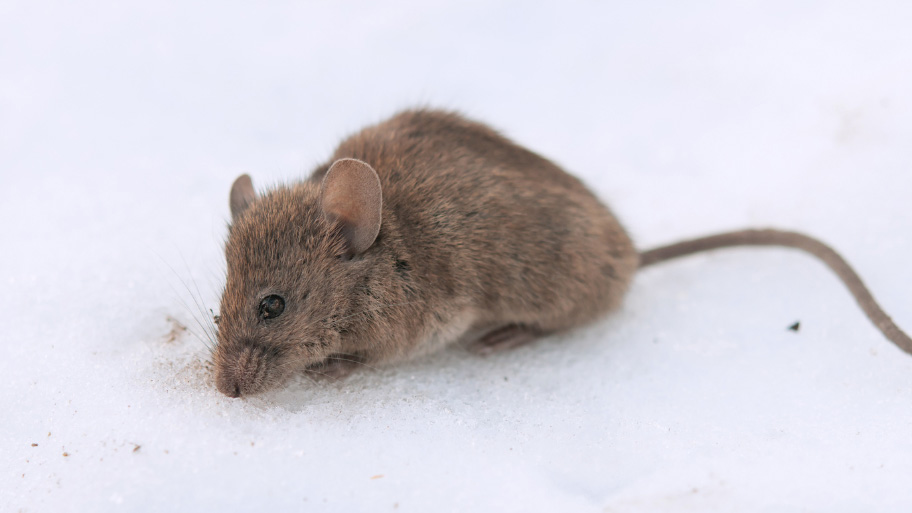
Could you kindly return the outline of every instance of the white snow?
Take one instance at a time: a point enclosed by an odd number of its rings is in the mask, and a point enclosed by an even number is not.
[[[218,308],[229,185],[247,171],[259,187],[300,178],[349,132],[410,105],[423,104],[460,109],[566,166],[612,205],[642,248],[696,235],[745,226],[776,226],[814,234],[845,253],[898,324],[912,330],[912,208],[912,4],[905,2],[563,2],[547,6],[531,2],[110,2],[50,3],[8,0],[0,3],[0,365],[0,511],[552,511],[635,512],[708,511],[910,511],[912,500],[912,361],[872,327],[831,272],[811,258],[788,250],[730,250],[644,270],[620,312],[591,327],[484,360],[454,350],[396,367],[364,371],[339,384],[295,382],[284,391],[236,401],[215,391],[203,343],[168,320],[175,319],[197,333],[195,295],[206,310]]]

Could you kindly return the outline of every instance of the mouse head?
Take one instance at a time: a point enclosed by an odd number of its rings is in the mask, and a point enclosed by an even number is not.
[[[375,171],[366,163],[353,159],[340,159],[333,164],[320,184],[308,181],[275,189],[261,196],[256,196],[249,176],[243,175],[234,182],[229,196],[232,220],[226,245],[227,279],[221,302],[217,344],[214,354],[217,389],[231,397],[252,394],[280,384],[294,372],[324,364],[335,354],[352,354],[360,349],[346,346],[345,335],[359,307],[356,290],[365,277],[378,271],[374,268],[383,258],[373,246],[380,230],[382,201],[380,181]]]

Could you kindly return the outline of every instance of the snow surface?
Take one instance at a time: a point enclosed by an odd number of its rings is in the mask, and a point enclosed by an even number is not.
[[[197,2],[41,2],[0,1],[0,327],[0,511],[626,511],[911,511],[912,496],[912,362],[871,326],[833,275],[810,257],[789,250],[733,250],[696,257],[642,272],[620,312],[591,327],[484,360],[454,350],[395,367],[360,372],[342,383],[294,383],[283,391],[240,401],[217,394],[199,332],[194,295],[205,309],[218,309],[229,183],[247,171],[259,186],[300,178],[348,132],[418,103],[459,108],[581,175],[618,213],[641,247],[742,226],[777,226],[815,234],[846,254],[899,325],[912,329],[912,209],[912,35],[910,2],[563,2],[546,6],[528,2],[303,3]]]

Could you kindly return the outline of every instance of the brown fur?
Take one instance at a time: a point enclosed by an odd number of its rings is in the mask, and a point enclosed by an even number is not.
[[[232,211],[237,207],[226,245],[228,276],[222,299],[215,362],[218,389],[230,396],[255,393],[280,384],[291,374],[341,358],[363,362],[385,362],[433,350],[453,342],[473,342],[490,334],[499,339],[516,326],[524,335],[553,333],[589,322],[618,306],[637,267],[638,256],[630,240],[611,212],[577,180],[544,158],[518,146],[487,127],[452,113],[415,109],[368,128],[342,142],[327,164],[319,167],[308,180],[271,190],[248,204],[242,191],[232,191]],[[345,230],[320,210],[321,182],[334,161],[351,157],[371,165],[382,186],[382,218],[379,234],[369,247],[349,261],[338,257],[350,249]],[[285,313],[274,319],[258,319],[257,306],[270,293],[285,297]]]

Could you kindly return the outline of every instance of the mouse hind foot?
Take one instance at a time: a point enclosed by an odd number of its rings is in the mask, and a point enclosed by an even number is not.
[[[519,324],[509,324],[494,329],[488,332],[477,339],[468,343],[465,347],[469,352],[484,356],[509,350],[528,343],[544,335],[542,331],[536,328]]]

